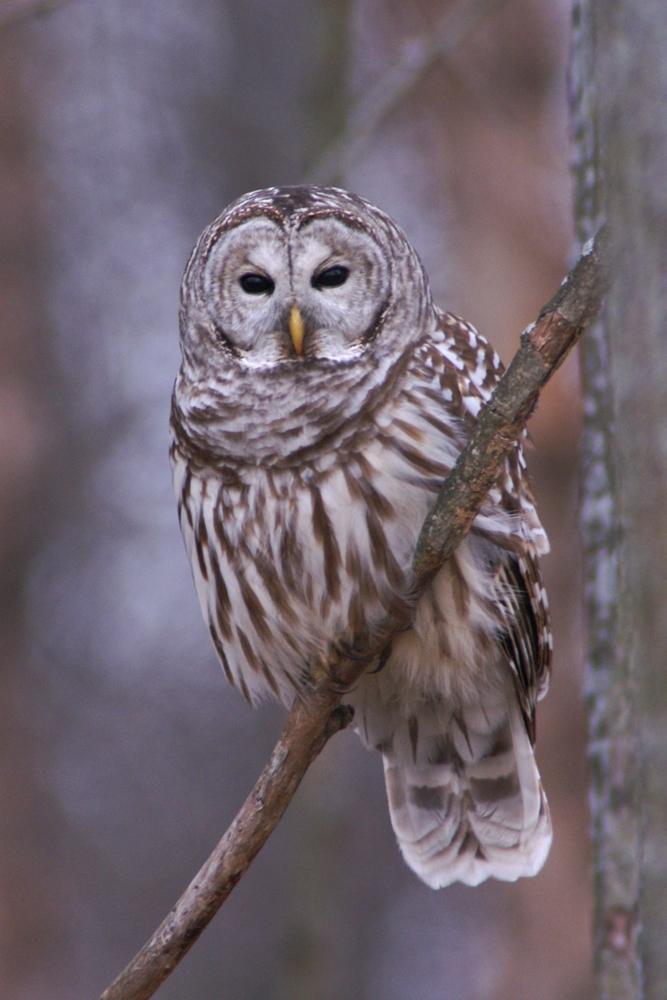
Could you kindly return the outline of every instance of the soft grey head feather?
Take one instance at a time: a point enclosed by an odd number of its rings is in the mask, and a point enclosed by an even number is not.
[[[193,375],[200,365],[208,371],[236,366],[276,374],[276,368],[300,371],[305,367],[354,362],[362,356],[399,352],[424,334],[426,316],[432,312],[430,293],[421,263],[402,232],[384,213],[360,198],[336,188],[286,187],[251,192],[233,203],[203,232],[188,263],[182,287],[181,332],[184,358]],[[287,317],[294,302],[300,307],[308,332],[303,360],[295,357],[287,332]],[[337,264],[349,267],[349,278],[340,288],[318,289],[311,282],[318,271]],[[238,281],[245,271],[268,275],[275,287],[270,295],[247,295]]]
[[[183,361],[174,396],[176,417],[193,443],[223,457],[239,460],[251,455],[254,462],[281,461],[340,429],[349,418],[364,419],[392,381],[389,373],[435,326],[436,316],[421,261],[402,232],[383,212],[356,196],[336,188],[288,187],[254,191],[230,205],[201,235],[188,262],[182,286],[180,320]],[[299,307],[306,329],[302,356],[296,355],[288,330],[288,317],[293,304]],[[317,275],[336,264],[348,270],[346,282],[335,288],[318,288]],[[267,294],[247,294],[240,281],[247,273],[264,275],[273,286]]]

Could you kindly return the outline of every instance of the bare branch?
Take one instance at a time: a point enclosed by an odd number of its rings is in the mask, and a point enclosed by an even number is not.
[[[311,172],[313,179],[320,183],[328,182],[344,175],[349,166],[355,161],[380,126],[421,81],[430,69],[442,59],[447,59],[458,49],[482,20],[508,0],[461,0],[442,16],[430,36],[408,43],[392,66],[370,89],[351,111],[342,135],[325,151]]]
[[[305,772],[331,736],[351,722],[353,711],[339,704],[340,694],[328,688],[314,692],[307,702],[297,702],[289,714],[281,736],[259,778],[230,826],[171,911],[129,965],[103,994],[103,1000],[142,1000],[151,996],[185,955],[218,910],[275,828],[296,791]]]
[[[536,322],[523,331],[521,346],[481,413],[474,433],[442,487],[433,511],[427,518],[417,544],[415,567],[418,576],[434,573],[453,552],[471,525],[485,498],[499,477],[505,458],[518,439],[537,402],[539,392],[573,347],[588,322],[597,314],[604,288],[606,268],[606,239],[601,235],[596,243],[588,243],[579,260],[554,297],[542,309]]]
[[[536,403],[540,391],[578,339],[588,321],[598,312],[605,282],[606,265],[599,243],[587,245],[580,259],[553,299],[542,310],[537,320],[522,334],[522,345],[480,415],[475,431],[445,482],[419,537],[414,563],[414,588],[404,607],[366,635],[355,638],[354,649],[342,654],[318,675],[308,696],[294,705],[269,762],[228,830],[164,921],[123,972],[103,994],[101,1000],[147,1000],[174,969],[221,906],[270,835],[289,804],[305,772],[331,735],[349,724],[353,710],[339,703],[344,693],[381,654],[393,632],[409,623],[409,611],[420,591],[458,546],[501,472],[505,458],[515,446]]]

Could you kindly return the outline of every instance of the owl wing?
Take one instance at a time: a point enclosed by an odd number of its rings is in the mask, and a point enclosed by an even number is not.
[[[549,551],[548,539],[539,520],[528,480],[523,449],[527,436],[526,432],[506,460],[503,473],[487,499],[471,530],[471,538],[477,539],[494,572],[496,610],[499,618],[498,638],[512,670],[521,707],[531,740],[535,739],[535,703],[548,689],[552,643],[547,599],[537,556]],[[438,312],[439,326],[436,336],[421,347],[422,359],[431,379],[438,378],[442,389],[440,401],[457,423],[463,445],[474,428],[481,408],[488,400],[504,369],[500,358],[488,342],[469,324],[449,313]],[[500,520],[496,517],[499,508],[510,517]],[[429,399],[433,402],[437,396],[432,392]]]

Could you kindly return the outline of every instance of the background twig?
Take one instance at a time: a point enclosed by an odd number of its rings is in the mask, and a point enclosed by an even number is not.
[[[65,5],[70,0],[3,0],[0,4],[0,29],[11,27],[21,22],[48,14]]]
[[[342,177],[358,157],[380,126],[423,79],[429,70],[441,60],[446,60],[460,47],[483,19],[494,12],[508,0],[462,0],[447,10],[428,37],[417,39],[404,46],[398,58],[351,110],[343,132],[322,155],[311,172],[314,180],[320,183],[335,181]]]
[[[344,689],[354,683],[383,648],[393,631],[405,623],[387,619],[370,635],[357,639],[354,658],[342,657],[331,665],[330,675],[318,679],[307,699],[294,705],[270,759],[234,821],[170,913],[129,965],[102,995],[102,1000],[144,1000],[151,996],[192,946],[244,873],[279,821],[308,767],[334,732],[348,724],[352,713],[339,705]],[[540,390],[578,339],[586,324],[599,310],[606,272],[603,248],[598,244],[588,244],[572,272],[535,322],[522,334],[522,345],[482,412],[475,430],[441,490],[433,510],[424,524],[416,549],[414,597],[458,546],[500,473],[506,456],[514,447],[536,403]],[[335,690],[330,677],[336,677]]]

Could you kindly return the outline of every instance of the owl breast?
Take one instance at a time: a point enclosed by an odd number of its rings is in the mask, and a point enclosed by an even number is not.
[[[374,415],[370,432],[339,450],[325,449],[293,469],[238,465],[223,474],[217,469],[194,471],[176,446],[172,454],[180,521],[191,562],[200,605],[227,678],[252,702],[272,694],[288,704],[306,684],[313,664],[327,660],[338,643],[348,642],[395,609],[405,594],[417,536],[437,490],[460,450],[462,430],[457,420],[434,416],[426,403],[436,375],[426,364],[419,380],[414,378]],[[498,622],[490,611],[491,575],[478,544],[467,540],[417,605],[414,628],[394,642],[387,673],[423,690],[451,695],[456,687],[470,687],[480,663],[480,645],[488,644]],[[509,516],[496,511],[490,516],[496,530],[515,531]]]

